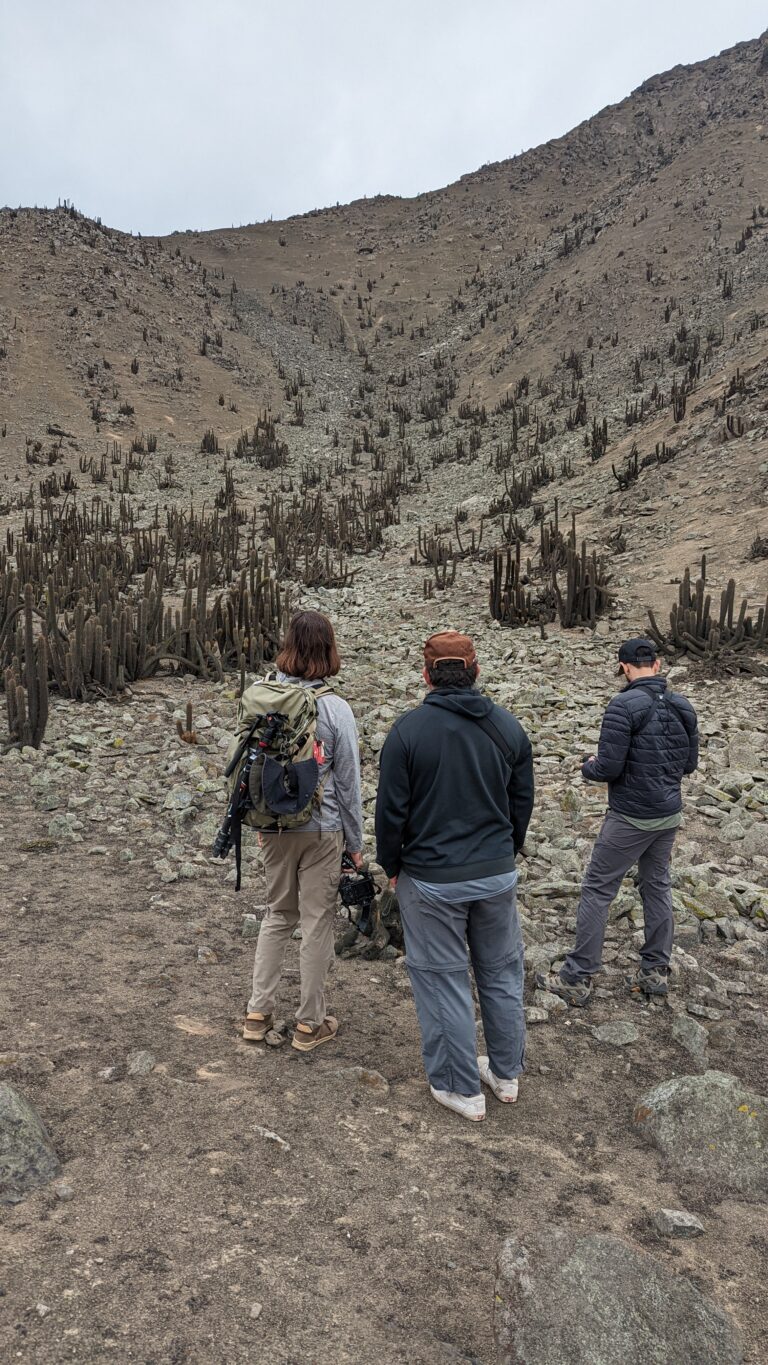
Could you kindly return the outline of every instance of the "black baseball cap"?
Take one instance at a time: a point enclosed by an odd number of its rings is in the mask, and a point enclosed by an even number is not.
[[[638,667],[649,667],[656,661],[657,655],[656,645],[649,639],[644,637],[635,637],[621,643],[618,653],[619,663],[629,664]],[[617,674],[621,675],[622,671],[620,667]]]

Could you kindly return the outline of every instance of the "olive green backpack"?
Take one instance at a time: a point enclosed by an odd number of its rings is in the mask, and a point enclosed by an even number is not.
[[[238,707],[237,733],[228,750],[226,773],[233,840],[236,852],[238,890],[240,885],[240,831],[243,824],[262,831],[296,830],[302,827],[321,806],[323,793],[320,771],[323,755],[317,740],[317,699],[334,691],[326,681],[309,684],[280,681],[275,674],[269,674],[262,680],[258,680],[244,691]]]

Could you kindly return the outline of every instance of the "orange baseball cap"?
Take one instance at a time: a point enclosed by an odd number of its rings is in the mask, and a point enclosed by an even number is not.
[[[424,657],[427,668],[432,668],[439,660],[450,660],[459,661],[469,668],[478,661],[474,644],[470,637],[452,630],[448,630],[433,634],[426,641],[424,647]]]

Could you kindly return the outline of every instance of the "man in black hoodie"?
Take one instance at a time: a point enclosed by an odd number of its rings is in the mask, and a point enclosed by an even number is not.
[[[422,1038],[422,1052],[432,1095],[438,1102],[475,1122],[485,1116],[481,1079],[501,1101],[514,1102],[524,1061],[523,946],[517,911],[515,858],[524,841],[533,805],[532,747],[518,720],[475,690],[479,667],[471,638],[448,630],[429,637],[425,645],[425,678],[430,690],[423,704],[397,719],[382,749],[376,815],[377,859],[397,888],[405,935],[407,961]],[[488,1055],[477,1057],[475,1016],[467,961],[467,942],[477,985]]]

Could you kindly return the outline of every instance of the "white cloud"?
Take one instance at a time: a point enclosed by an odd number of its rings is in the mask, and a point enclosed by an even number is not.
[[[678,0],[676,5],[654,0],[632,7],[609,0],[541,0],[536,6],[513,0],[390,0],[377,4],[344,0],[135,0],[121,7],[88,0],[0,0],[0,121],[7,134],[0,170],[0,203],[53,204],[61,197],[112,225],[149,234],[185,227],[214,227],[279,217],[380,192],[408,195],[439,187],[473,169],[564,133],[608,103],[617,102],[650,75],[681,62],[700,60],[760,32],[765,22],[764,0]]]

